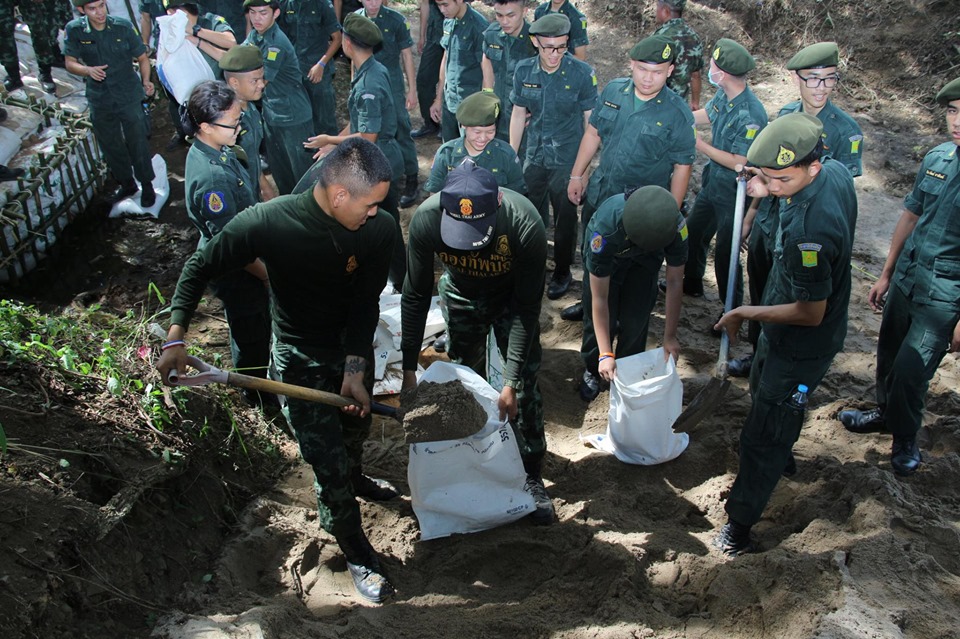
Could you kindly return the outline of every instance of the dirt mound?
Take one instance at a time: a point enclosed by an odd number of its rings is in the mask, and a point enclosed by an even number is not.
[[[472,394],[458,380],[443,383],[423,382],[413,389],[404,393],[401,398],[401,409],[403,413],[403,426],[407,443],[427,442],[459,439],[472,436],[485,426],[488,417],[486,411]]]

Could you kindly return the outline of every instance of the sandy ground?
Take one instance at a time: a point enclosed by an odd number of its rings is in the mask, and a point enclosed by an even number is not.
[[[478,534],[421,542],[408,496],[387,504],[361,503],[365,527],[399,592],[389,604],[377,607],[359,601],[333,539],[317,528],[311,470],[302,464],[247,509],[236,537],[226,546],[209,584],[190,586],[183,596],[182,609],[195,612],[168,614],[155,629],[155,636],[186,638],[552,637],[569,639],[648,637],[833,637],[838,638],[955,637],[960,613],[960,500],[952,488],[960,479],[957,359],[948,356],[932,382],[921,440],[925,463],[915,477],[895,478],[889,464],[890,436],[848,434],[833,418],[840,407],[869,405],[873,397],[874,355],[879,319],[866,305],[866,294],[887,252],[891,231],[901,209],[900,198],[887,193],[879,173],[882,129],[864,118],[868,158],[866,174],[856,181],[860,204],[847,344],[814,396],[796,453],[799,473],[781,481],[755,532],[761,552],[731,560],[711,549],[710,539],[726,518],[722,507],[737,470],[736,442],[750,402],[745,380],[736,380],[721,404],[692,434],[689,449],[675,461],[655,467],[630,466],[581,445],[578,435],[605,430],[609,397],[605,393],[588,406],[576,394],[581,326],[559,320],[558,311],[575,300],[578,290],[555,302],[545,300],[541,320],[545,355],[541,378],[549,450],[544,473],[560,521],[550,527],[535,527],[525,520]],[[683,350],[679,365],[688,402],[711,376],[718,342],[706,331],[720,309],[713,281],[704,299],[685,298],[680,331]],[[406,488],[407,449],[400,424],[376,418],[365,462],[368,471]],[[771,113],[794,96],[779,69],[762,64],[754,88]],[[593,50],[614,61],[634,38],[606,26],[594,34]],[[601,84],[622,73],[619,63],[599,63]],[[662,334],[662,299],[652,320],[651,348]],[[435,145],[420,147],[424,166]]]

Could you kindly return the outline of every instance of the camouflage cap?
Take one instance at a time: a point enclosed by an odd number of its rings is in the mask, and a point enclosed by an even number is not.
[[[679,209],[675,199],[671,193],[660,186],[648,185],[635,190],[625,202],[622,218],[624,230],[629,240],[644,251],[658,251],[664,249],[673,239],[677,232]]]
[[[493,174],[488,170],[478,166],[472,160],[468,159],[448,174],[440,195],[440,204],[442,212],[440,227],[442,242],[452,248],[462,250],[476,250],[488,245],[494,233],[499,205],[499,187]]]
[[[242,6],[244,11],[252,7],[262,7],[264,6],[278,8],[279,10],[279,3],[275,0],[244,0]]]
[[[945,106],[951,102],[960,99],[960,78],[957,78],[944,86],[938,93],[935,98],[938,103]]]
[[[823,126],[818,118],[802,113],[792,113],[778,118],[763,129],[753,142],[747,153],[747,160],[755,166],[763,168],[780,169],[788,168],[801,160],[815,149],[823,131]]]
[[[685,10],[686,0],[657,0],[660,2],[670,7],[675,10],[680,11]]]
[[[565,14],[559,13],[549,13],[534,21],[529,30],[530,35],[549,37],[560,37],[569,34],[571,26],[570,20]]]
[[[653,64],[671,63],[675,60],[676,45],[673,39],[663,35],[654,35],[643,39],[633,46],[629,53],[630,59]]]
[[[493,92],[478,92],[469,96],[462,101],[456,111],[456,118],[460,125],[465,127],[488,126],[495,124],[500,113],[501,106],[500,99]]]
[[[355,13],[349,13],[343,21],[343,32],[356,42],[371,48],[381,44],[383,39],[381,30],[373,21],[366,17]]]
[[[219,63],[219,67],[222,71],[243,73],[255,70],[264,66],[263,59],[260,49],[256,46],[252,45],[238,45],[231,48],[224,53]]]
[[[722,38],[716,43],[712,53],[712,58],[717,66],[723,71],[735,75],[743,75],[756,67],[754,59],[751,55],[743,46],[732,40],[727,38]]]
[[[830,67],[836,67],[839,63],[839,50],[838,45],[834,42],[820,42],[808,46],[802,49],[789,60],[787,64],[787,70],[797,70]]]

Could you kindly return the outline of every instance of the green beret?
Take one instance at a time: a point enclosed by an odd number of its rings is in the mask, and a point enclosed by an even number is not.
[[[462,100],[456,111],[456,118],[460,125],[466,127],[495,125],[502,106],[499,99],[494,92],[477,92]]]
[[[549,13],[534,21],[529,30],[530,35],[549,37],[560,37],[569,34],[571,25],[569,19],[565,14],[559,13]]]
[[[197,5],[198,0],[163,0],[163,5],[164,9],[169,9],[191,4]]]
[[[671,63],[675,60],[676,45],[674,40],[663,35],[654,35],[643,39],[633,46],[630,51],[629,55],[632,60],[654,64]]]
[[[219,68],[224,71],[231,72],[248,72],[264,67],[263,58],[260,50],[257,46],[251,45],[238,45],[231,48],[224,53],[219,63]]]
[[[686,0],[659,0],[659,1],[675,10],[682,12],[685,8]]]
[[[952,101],[960,99],[960,77],[946,84],[936,95],[936,101],[940,104],[946,106]]]
[[[278,3],[274,0],[244,0],[242,6],[245,11],[252,7],[261,7],[265,6],[279,8]]]
[[[778,118],[763,129],[753,142],[747,153],[747,160],[755,166],[763,168],[784,169],[797,163],[813,151],[821,137],[824,127],[818,118],[802,113],[792,113]]]
[[[723,71],[735,75],[743,75],[755,68],[755,60],[743,46],[732,40],[727,38],[723,38],[718,40],[713,50],[712,57],[717,66]]]
[[[379,27],[371,20],[364,16],[354,13],[349,13],[343,21],[343,32],[349,36],[354,40],[368,47],[372,48],[382,43],[382,34]]]
[[[674,239],[678,229],[679,208],[673,195],[663,187],[648,185],[635,190],[625,202],[622,218],[624,230],[629,240],[644,251],[661,251]]]
[[[839,50],[838,45],[834,42],[820,42],[806,47],[801,50],[791,58],[787,65],[787,70],[797,70],[830,67],[836,67],[839,63]]]
[[[92,2],[97,1],[95,0],[72,0],[72,3],[74,7],[80,8]]]

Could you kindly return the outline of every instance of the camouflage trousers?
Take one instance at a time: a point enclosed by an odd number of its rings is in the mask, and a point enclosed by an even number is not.
[[[38,67],[42,70],[48,70],[54,64],[62,63],[62,56],[55,48],[59,29],[63,27],[69,19],[63,12],[61,5],[66,4],[59,0],[0,0],[0,62],[6,70],[9,77],[16,78],[20,77],[18,55],[14,36],[16,21],[14,10],[19,7],[21,18],[29,26],[34,50],[37,58]]]
[[[359,418],[345,414],[338,408],[320,403],[288,398],[287,411],[288,420],[297,438],[303,459],[313,468],[318,505],[318,522],[323,529],[338,538],[354,535],[361,531],[361,518],[359,506],[351,486],[351,475],[360,472],[363,447],[371,425],[371,417]],[[283,382],[339,394],[342,383],[345,354],[340,350],[314,348],[277,341],[274,350],[274,363]],[[372,392],[373,384],[373,350],[367,356],[368,366],[364,385]]]
[[[511,291],[502,296],[479,299],[467,299],[456,291],[445,273],[440,279],[438,287],[440,296],[444,303],[443,313],[447,324],[448,343],[447,352],[452,361],[469,367],[486,379],[486,358],[487,336],[492,327],[502,361],[508,351],[509,333],[515,316],[510,307]],[[517,419],[512,423],[517,435],[521,455],[528,473],[539,474],[540,463],[546,451],[542,399],[538,385],[538,375],[542,359],[538,325],[530,347],[524,359],[520,374],[522,387],[517,393],[518,409]]]

